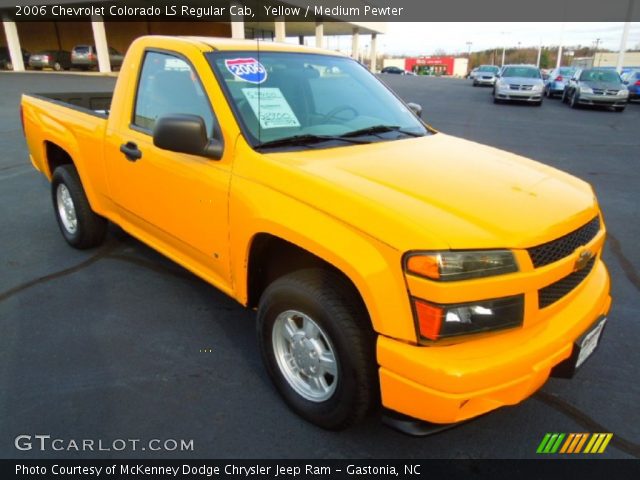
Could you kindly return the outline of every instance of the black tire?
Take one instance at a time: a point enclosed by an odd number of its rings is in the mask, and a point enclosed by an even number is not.
[[[495,94],[491,96],[493,97],[493,103],[496,104],[500,104],[501,102],[501,100],[497,98]]]
[[[86,196],[76,169],[73,165],[62,165],[55,169],[52,179],[51,186],[52,199],[55,215],[62,234],[68,244],[77,249],[88,249],[102,244],[105,238],[108,224],[107,220],[93,212]],[[71,198],[77,222],[75,230],[71,230],[65,226],[58,204],[58,190],[61,185],[65,186]]]
[[[534,106],[539,107],[541,107],[543,102],[542,100],[539,101],[534,103]]]
[[[568,103],[567,102],[567,93],[566,89],[562,91],[561,102],[564,104]]]
[[[577,91],[574,90],[574,91],[570,98],[569,97],[570,106],[572,109],[576,109],[579,108],[578,94]]]
[[[338,274],[321,269],[307,269],[288,274],[274,281],[265,291],[260,300],[257,325],[258,341],[265,366],[276,388],[291,409],[306,420],[320,427],[331,430],[340,430],[363,419],[379,402],[379,392],[375,346],[375,337],[365,308],[352,287]],[[289,310],[293,310],[308,316],[320,327],[333,349],[334,356],[337,360],[337,375],[333,379],[336,383],[333,391],[326,400],[309,400],[293,388],[277,361],[273,337],[273,330],[279,315]]]
[[[5,69],[8,70],[13,70],[13,64],[11,62],[7,62],[6,64],[5,62]]]
[[[626,107],[624,106],[620,107],[614,107],[614,110],[619,113],[625,112],[624,111]]]
[[[472,87],[477,87],[478,85],[478,83],[474,80],[472,84],[474,86]]]

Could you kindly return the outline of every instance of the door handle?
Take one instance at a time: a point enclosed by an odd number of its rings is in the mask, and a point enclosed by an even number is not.
[[[122,152],[128,160],[134,162],[138,160],[142,157],[142,153],[134,142],[129,141],[125,143],[120,146],[120,152]]]

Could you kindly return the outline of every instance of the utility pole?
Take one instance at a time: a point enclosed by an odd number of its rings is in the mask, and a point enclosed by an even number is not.
[[[596,57],[598,53],[598,50],[599,44],[601,40],[600,38],[597,38],[595,41],[594,61],[594,64],[595,64]],[[600,66],[600,59],[598,59],[598,64],[597,66]]]
[[[466,44],[468,48],[468,58],[470,58],[470,51],[472,43],[471,41],[467,41]]]
[[[502,59],[501,66],[504,66],[505,62],[505,40],[504,36],[510,32],[501,32],[501,33],[503,36],[503,40],[502,55]]]
[[[558,53],[557,57],[556,68],[560,68],[562,60],[563,37],[565,24],[563,21],[561,27],[560,42],[558,48]]]
[[[625,54],[629,30],[632,16],[633,6],[633,0],[628,0],[628,7],[626,15],[626,20],[624,25],[618,57],[616,69],[619,75],[622,71],[624,60],[624,56]]]
[[[539,67],[540,69],[541,55],[542,46],[540,42],[538,49],[536,65],[538,69]]]

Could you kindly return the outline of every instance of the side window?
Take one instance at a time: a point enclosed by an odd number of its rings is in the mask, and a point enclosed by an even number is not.
[[[158,118],[165,115],[174,114],[186,114],[199,115],[204,121],[210,135],[213,130],[214,120],[208,99],[196,74],[188,63],[180,57],[164,53],[154,52],[146,52],[139,80],[133,119],[133,124],[147,130],[152,130]]]

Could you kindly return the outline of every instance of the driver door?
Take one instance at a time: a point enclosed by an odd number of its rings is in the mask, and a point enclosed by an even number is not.
[[[169,114],[189,114],[202,116],[211,135],[222,136],[211,105],[196,71],[187,59],[176,53],[149,50],[145,52],[131,111],[130,122],[120,121],[118,126],[107,132],[105,144],[110,192],[118,207],[125,229],[223,289],[229,285],[228,237],[228,221],[227,208],[230,171],[230,154],[218,161],[199,156],[167,151],[154,146],[152,134],[154,125],[159,117]]]

